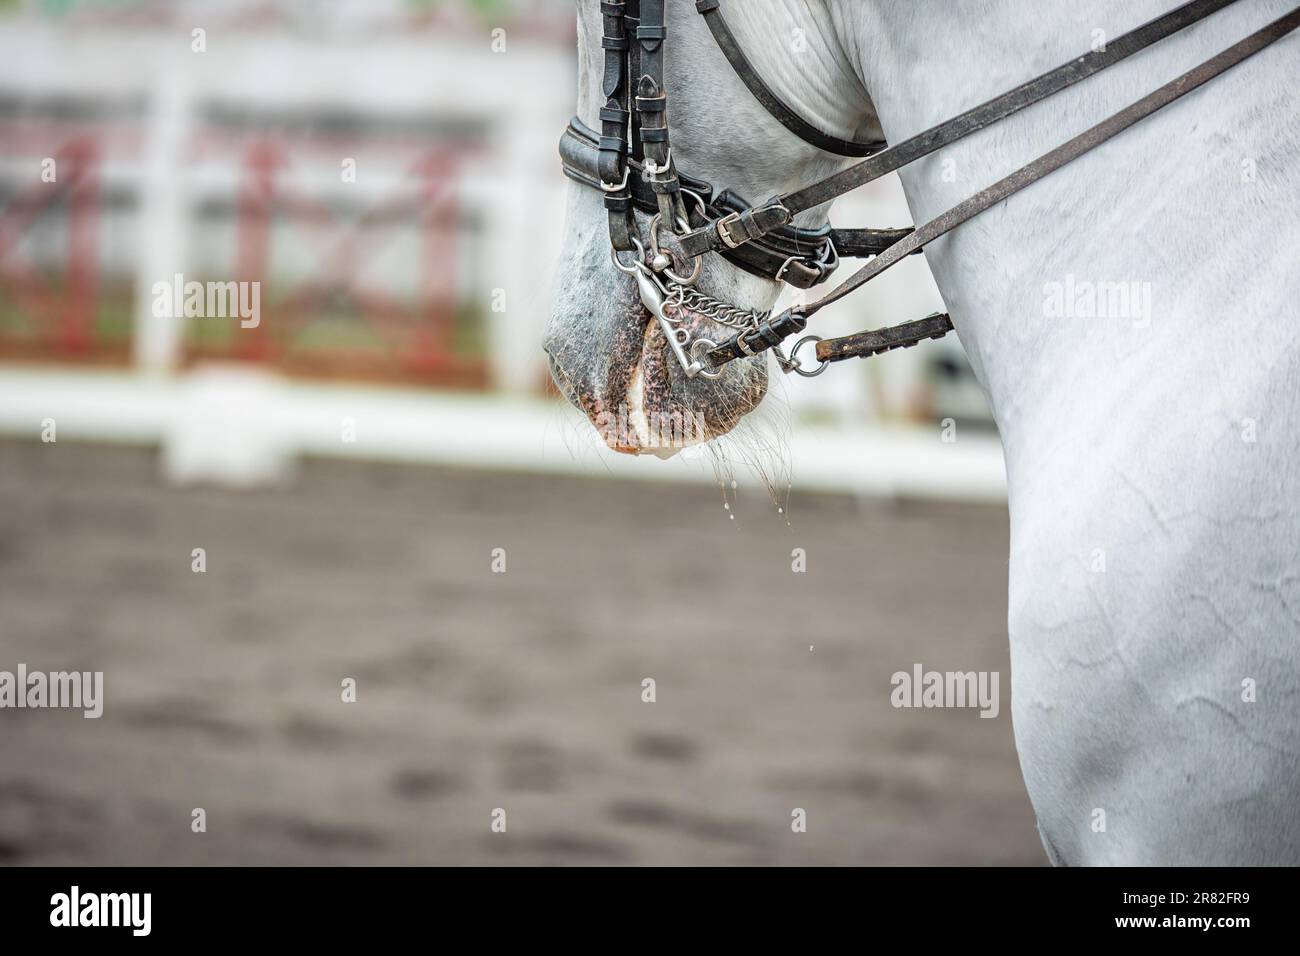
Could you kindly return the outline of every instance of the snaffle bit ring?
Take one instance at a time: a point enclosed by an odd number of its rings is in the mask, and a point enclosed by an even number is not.
[[[663,272],[671,282],[681,286],[693,286],[699,279],[702,269],[702,259],[697,257],[693,261],[693,269],[689,277],[680,277],[671,269],[672,261],[671,256],[661,252],[658,241],[658,229],[663,216],[657,212],[650,221],[649,232],[651,247],[651,267]],[[656,267],[656,262],[663,263],[663,269]]]
[[[690,347],[689,356],[692,361],[692,365],[687,371],[688,377],[700,376],[707,379],[717,379],[723,374],[723,367],[714,368],[707,364],[707,353],[718,347],[718,343],[706,338],[701,337],[694,340]],[[699,355],[700,351],[704,353],[703,357]],[[690,370],[694,368],[694,374]]]

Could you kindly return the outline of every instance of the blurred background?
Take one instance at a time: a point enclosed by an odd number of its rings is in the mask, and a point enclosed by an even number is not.
[[[1001,450],[955,337],[780,384],[765,404],[780,447],[757,473],[706,452],[666,461],[616,457],[549,387],[539,343],[562,234],[565,184],[554,148],[575,96],[574,7],[563,0],[0,0],[0,668],[104,670],[107,701],[101,721],[66,712],[0,710],[0,863],[1041,863],[1012,741],[1005,625],[1007,532]],[[893,710],[888,676],[917,662],[936,670],[1000,670],[1002,712]],[[831,334],[920,317],[942,306],[923,261],[915,256],[827,315]],[[177,316],[158,306],[157,283],[260,282],[260,321]],[[901,189],[891,178],[835,207],[838,223],[907,224]],[[790,833],[791,808],[808,810],[808,833]],[[494,808],[508,811],[508,833],[489,832]],[[194,807],[208,811],[207,833],[190,831]],[[807,553],[807,573],[791,573],[793,548]],[[657,680],[657,702],[641,702],[644,678]],[[339,699],[345,678],[357,681],[356,703]]]

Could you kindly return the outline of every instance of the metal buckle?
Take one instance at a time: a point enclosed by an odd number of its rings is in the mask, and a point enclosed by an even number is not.
[[[630,171],[630,164],[625,164],[624,172],[622,182],[616,185],[607,184],[602,181],[598,183],[600,189],[606,193],[614,193],[624,190],[628,186]]]
[[[785,282],[785,274],[790,265],[797,261],[802,262],[803,257],[799,255],[795,255],[786,259],[774,277],[777,282]]]
[[[777,282],[789,281],[784,278],[787,271],[791,265],[797,262],[818,276],[808,284],[813,285],[829,276],[838,267],[839,261],[838,253],[833,243],[828,236],[817,259],[810,263],[804,256],[796,255],[786,258],[774,277]]]
[[[832,239],[828,236],[825,241],[825,248],[823,256],[819,260],[819,264],[823,267],[825,276],[828,276],[838,268],[840,261],[838,251]]]
[[[728,249],[735,249],[744,244],[743,241],[738,241],[732,238],[729,231],[730,226],[740,220],[740,213],[733,212],[717,220],[715,224],[715,228],[722,244]]]
[[[672,151],[670,146],[663,165],[656,164],[654,160],[647,156],[642,160],[642,168],[644,173],[649,180],[658,180],[658,176],[669,171],[672,165]]]
[[[743,331],[737,335],[735,340],[738,348],[745,356],[752,357],[758,354],[758,351],[750,348],[745,341],[745,336],[750,333]]]

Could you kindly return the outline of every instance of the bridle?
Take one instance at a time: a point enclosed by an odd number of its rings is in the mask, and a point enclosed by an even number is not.
[[[782,370],[813,377],[835,361],[878,354],[944,335],[954,327],[948,314],[834,339],[806,335],[786,354],[781,343],[806,329],[809,318],[947,232],[1082,155],[1300,27],[1299,7],[914,230],[809,228],[793,225],[794,217],[932,153],[1071,86],[1238,1],[1192,0],[1096,49],[896,145],[844,140],[820,131],[798,116],[766,85],[739,46],[715,0],[697,0],[696,7],[734,70],[757,100],[789,131],[822,150],[862,160],[817,182],[754,206],[730,190],[715,193],[711,184],[678,172],[671,153],[664,74],[665,0],[602,0],[604,62],[599,135],[574,117],[560,141],[563,172],[573,180],[603,191],[614,266],[635,278],[642,302],[659,324],[687,377],[717,377],[726,363],[772,350]],[[806,290],[828,279],[842,258],[869,258],[869,263],[824,296],[773,316],[726,304],[696,289],[703,256],[715,252],[746,272]],[[733,330],[724,343],[693,336],[683,321],[689,311]],[[659,241],[663,228],[675,234],[674,247],[692,264],[688,275],[681,275]],[[807,369],[797,356],[807,343],[816,343],[817,367]],[[650,214],[647,251],[637,227],[637,210]]]

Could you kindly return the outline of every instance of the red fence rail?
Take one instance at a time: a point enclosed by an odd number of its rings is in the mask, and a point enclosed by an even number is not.
[[[13,195],[0,216],[0,297],[12,300],[19,320],[0,331],[0,355],[54,356],[80,360],[111,357],[91,354],[95,343],[100,281],[98,224],[100,209],[100,148],[91,136],[77,136],[52,152],[54,179],[48,182],[39,177]],[[22,238],[39,219],[56,209],[61,200],[66,208],[66,253],[61,277],[46,274],[19,249]],[[122,358],[115,353],[110,360]]]
[[[481,387],[488,377],[478,329],[484,319],[473,298],[459,295],[458,251],[466,234],[455,186],[467,148],[458,144],[420,145],[401,169],[395,194],[346,216],[319,195],[297,187],[302,157],[312,145],[284,137],[264,136],[238,139],[234,226],[233,275],[219,278],[261,283],[261,320],[255,328],[234,328],[219,336],[200,334],[193,322],[187,323],[180,364],[216,359],[263,363],[297,375]],[[0,357],[123,364],[130,360],[130,321],[135,276],[105,276],[101,253],[106,215],[100,172],[110,138],[83,131],[64,138],[54,155],[58,180],[21,183],[0,211]],[[414,295],[403,295],[359,281],[361,270],[381,252],[389,236],[414,224],[419,231],[419,281]],[[40,267],[18,247],[47,218],[62,215],[64,246],[52,266]],[[287,229],[313,254],[313,268],[305,281],[292,281],[276,262],[272,237]],[[354,334],[333,338],[312,333],[324,314],[345,315]],[[27,137],[22,147],[38,170],[48,137]],[[230,142],[209,134],[195,136],[192,153],[207,152],[206,145]],[[104,312],[113,312],[125,321],[100,321]],[[374,143],[355,143],[353,153]]]

